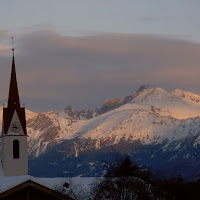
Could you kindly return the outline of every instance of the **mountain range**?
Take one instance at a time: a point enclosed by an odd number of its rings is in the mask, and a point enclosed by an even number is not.
[[[105,163],[112,161],[115,154],[128,154],[133,159],[135,163],[144,165],[154,170],[159,171],[160,175],[168,177],[173,176],[180,175],[186,180],[194,180],[200,173],[200,96],[195,94],[177,89],[171,93],[160,88],[153,88],[142,86],[137,91],[130,95],[123,98],[112,99],[105,101],[102,107],[93,111],[89,110],[84,110],[78,111],[69,106],[61,112],[52,111],[44,113],[35,113],[26,109],[29,151],[29,174],[36,176],[44,176],[48,177],[63,176],[102,176],[105,172]]]

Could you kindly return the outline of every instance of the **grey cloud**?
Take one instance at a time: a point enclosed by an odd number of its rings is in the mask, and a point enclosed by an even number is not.
[[[104,99],[127,95],[132,92],[143,83],[148,83],[169,89],[178,87],[182,89],[196,88],[196,91],[200,93],[198,87],[200,83],[198,76],[200,72],[199,64],[200,62],[200,45],[178,39],[153,35],[127,35],[110,33],[80,37],[75,37],[65,36],[49,30],[46,30],[23,34],[16,42],[17,49],[16,54],[16,63],[19,85],[21,85],[21,94],[26,99],[41,99],[41,102],[46,100],[47,104],[54,101],[58,108],[64,107],[70,104],[86,107],[100,105]],[[0,78],[5,79],[5,75],[9,74],[10,70],[10,57],[8,60],[5,56],[1,56],[0,64],[4,75],[0,75]],[[1,91],[6,91],[8,86],[0,85]]]

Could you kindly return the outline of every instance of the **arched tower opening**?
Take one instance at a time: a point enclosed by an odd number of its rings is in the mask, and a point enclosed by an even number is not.
[[[20,157],[20,147],[19,140],[14,140],[13,143],[13,158],[16,159]]]

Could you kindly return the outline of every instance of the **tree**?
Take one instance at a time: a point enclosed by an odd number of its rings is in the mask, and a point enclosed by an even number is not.
[[[150,182],[151,180],[151,174],[149,171],[142,169],[136,165],[131,161],[129,156],[125,156],[124,158],[120,160],[116,163],[111,165],[107,171],[107,172],[102,182],[101,182],[95,186],[93,190],[94,196],[94,200],[108,200],[106,199],[113,200],[120,200],[143,199],[148,200],[153,199]]]

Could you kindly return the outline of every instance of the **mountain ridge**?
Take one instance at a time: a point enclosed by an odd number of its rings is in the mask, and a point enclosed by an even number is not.
[[[192,166],[195,162],[199,166],[200,140],[200,104],[198,100],[200,96],[185,91],[177,90],[170,93],[160,88],[143,88],[129,98],[122,98],[122,100],[109,100],[103,108],[101,113],[92,118],[71,121],[67,126],[63,125],[63,121],[69,120],[69,118],[60,120],[60,127],[62,127],[63,133],[58,131],[54,141],[59,138],[56,144],[51,143],[52,147],[43,151],[45,145],[35,147],[36,150],[41,149],[38,155],[34,154],[30,154],[31,160],[30,162],[32,167],[31,173],[35,175],[39,175],[35,165],[44,165],[53,169],[51,173],[46,174],[46,176],[51,176],[56,173],[65,176],[102,176],[104,170],[102,166],[102,160],[108,157],[109,152],[116,151],[130,155],[136,163],[144,164],[154,169],[162,171],[167,176],[169,171],[172,176],[177,172],[177,167],[179,167],[182,176],[187,180],[193,179],[200,171],[197,166],[192,174]],[[181,165],[177,164],[176,168],[173,167],[175,163],[187,163],[185,168]],[[128,99],[128,102],[125,103],[124,99]],[[48,161],[43,164],[43,159]],[[181,160],[184,162],[179,162]]]
[[[200,143],[200,96],[196,94],[177,89],[172,92],[168,92],[160,88],[142,87],[131,95],[127,96],[123,98],[105,101],[104,105],[99,109],[93,111],[87,110],[78,111],[69,106],[61,112],[52,111],[44,113],[33,113],[27,110],[27,121],[30,167],[30,172],[34,175],[39,175],[36,169],[41,163],[48,167],[52,167],[51,175],[56,173],[61,174],[70,175],[69,172],[64,173],[64,169],[70,171],[71,175],[78,176],[102,175],[103,172],[102,165],[99,159],[105,157],[113,149],[122,153],[128,153],[134,158],[136,162],[148,165],[155,169],[161,169],[165,171],[170,168],[173,174],[173,163],[182,160],[188,163],[199,163]],[[186,170],[182,170],[184,178],[189,179]],[[89,163],[95,163],[91,171]],[[200,172],[197,170],[192,174],[194,175]],[[64,167],[57,167],[62,164]],[[46,163],[43,163],[43,157]]]

